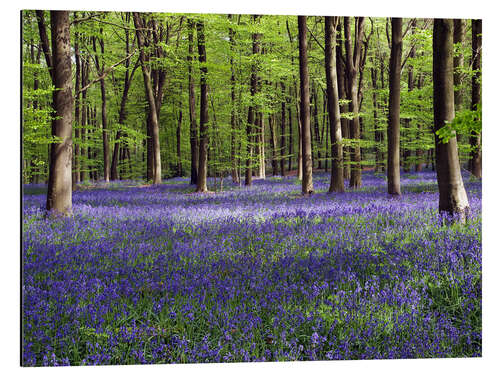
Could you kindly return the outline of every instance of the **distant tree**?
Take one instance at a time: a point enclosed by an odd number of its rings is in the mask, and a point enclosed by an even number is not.
[[[392,28],[391,49],[389,72],[389,110],[387,134],[388,143],[387,162],[388,193],[392,195],[401,195],[400,180],[400,119],[401,85],[400,81],[401,71],[402,45],[402,18],[392,18],[391,21]]]
[[[188,24],[188,53],[187,57],[188,79],[189,106],[190,128],[190,137],[191,159],[191,171],[190,184],[197,185],[198,166],[199,158],[199,148],[198,131],[196,121],[196,115],[195,92],[193,74],[193,67],[194,41],[194,23],[192,19],[188,18],[187,22]]]
[[[106,94],[105,79],[100,79],[101,101],[101,117],[102,131],[103,153],[104,179],[108,183],[110,179],[109,149],[109,142],[107,120],[107,105]],[[94,59],[97,71],[99,76],[103,76],[105,71],[104,54],[104,41],[103,28],[100,28],[99,33],[100,37],[93,36],[92,41],[93,49],[95,54]],[[96,46],[96,39],[99,43],[100,47],[100,55],[102,60],[99,59],[99,55]]]
[[[255,115],[255,107],[254,98],[258,89],[258,75],[257,77],[258,66],[257,62],[253,60],[251,69],[250,88],[250,92],[252,100],[248,109],[248,113],[246,130],[247,140],[247,152],[245,176],[245,185],[249,187],[252,183],[252,161],[254,149],[253,144],[253,138],[254,126],[258,124],[258,116]],[[261,43],[260,45],[261,34],[254,32],[252,35],[252,53],[255,58],[261,51]],[[255,14],[253,17],[254,23],[258,20],[260,16]]]
[[[302,135],[301,139],[302,147],[303,176],[302,177],[302,194],[307,195],[314,193],[312,175],[312,161],[311,140],[310,117],[309,79],[307,48],[307,16],[298,16],[299,46],[300,85],[300,99],[301,110],[300,110],[302,126]]]
[[[330,127],[332,162],[331,176],[329,192],[344,192],[343,165],[342,134],[340,114],[339,99],[337,76],[336,48],[335,37],[335,31],[340,17],[326,17],[325,19],[325,61],[326,83],[327,102],[329,123]]]
[[[479,109],[478,106],[481,100],[481,89],[480,83],[481,71],[482,27],[482,20],[478,19],[474,19],[472,22],[472,67],[473,71],[471,97],[471,110],[475,111]],[[474,176],[478,178],[482,178],[482,161],[481,138],[481,134],[480,132],[476,134],[472,134],[470,138],[471,152],[471,157],[469,169]]]
[[[149,106],[148,119],[151,125],[151,133],[153,149],[153,170],[152,172],[153,184],[160,184],[162,180],[161,155],[160,148],[159,129],[157,104],[153,90],[151,76],[151,70],[149,66],[149,58],[144,49],[144,35],[145,25],[140,13],[134,11],[133,15],[135,28],[136,28],[137,43],[140,54],[139,56],[143,73],[144,84],[147,101]]]
[[[230,54],[231,78],[231,136],[231,148],[230,152],[231,162],[231,174],[233,183],[240,183],[239,179],[240,177],[238,173],[236,159],[236,132],[237,122],[236,93],[235,88],[236,82],[235,71],[236,69],[233,56],[235,52],[235,31],[233,27],[230,27],[229,30]],[[231,23],[232,20],[232,15],[228,13],[228,18]]]
[[[344,29],[346,56],[345,60],[346,62],[347,90],[347,96],[350,101],[349,107],[352,114],[352,119],[350,123],[350,137],[356,141],[360,140],[360,129],[359,106],[358,96],[359,76],[361,61],[362,36],[364,28],[364,17],[355,17],[355,35],[353,40],[351,36],[351,26],[350,17],[344,17]],[[361,173],[361,148],[358,141],[352,149],[351,160],[352,164],[350,180],[350,187],[357,189],[361,187],[362,182]]]
[[[50,11],[52,54],[50,52],[46,30],[43,11],[37,11],[37,15],[42,46],[54,88],[52,102],[55,117],[52,121],[52,133],[58,140],[51,144],[49,167],[49,175],[46,208],[49,213],[55,215],[70,216],[72,211],[72,138],[73,104],[72,88],[70,30],[69,11]]]
[[[199,154],[198,171],[196,192],[207,192],[207,162],[208,140],[208,130],[207,126],[208,118],[207,83],[207,78],[208,70],[206,64],[206,53],[204,27],[204,22],[199,20],[196,24],[198,47],[198,52],[200,67],[200,127],[199,132],[200,136],[199,149]]]
[[[454,96],[453,73],[453,19],[435,19],[433,33],[433,79],[434,125],[434,133],[454,119]],[[445,143],[435,133],[436,165],[437,176],[439,191],[439,211],[454,215],[461,222],[465,222],[469,207],[468,199],[463,183],[458,156],[457,140],[454,135]]]
[[[133,77],[140,61],[138,60],[131,72],[129,72],[130,64],[130,58],[125,59],[125,74],[122,95],[118,115],[118,123],[123,127],[127,116],[126,105]],[[118,165],[120,150],[120,140],[125,133],[122,129],[118,129],[116,135],[114,148],[112,156],[111,171],[111,180],[116,180],[119,178],[118,171]],[[127,27],[124,31],[125,35],[125,46],[126,56],[130,56],[130,39],[129,30]],[[126,13],[125,18],[125,22],[129,25],[130,17],[130,13]]]

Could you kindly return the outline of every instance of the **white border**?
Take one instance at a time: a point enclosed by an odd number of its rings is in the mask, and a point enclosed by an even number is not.
[[[23,369],[19,367],[20,319],[19,305],[20,265],[20,190],[20,157],[19,153],[20,133],[19,114],[20,110],[19,93],[20,80],[19,51],[20,9],[33,9],[123,10],[209,13],[343,15],[469,18],[483,18],[483,98],[484,122],[483,127],[484,169],[483,194],[483,359],[346,361],[330,362],[300,362],[249,364],[172,365],[132,366],[117,366],[65,368],[59,371],[78,373],[90,371],[94,373],[109,373],[144,371],[150,372],[226,374],[264,372],[308,373],[312,372],[331,373],[397,374],[448,373],[459,374],[490,373],[499,368],[499,326],[498,322],[499,250],[494,234],[497,229],[498,199],[494,196],[499,185],[498,156],[499,117],[496,102],[500,101],[498,73],[498,14],[493,1],[431,0],[407,1],[370,0],[342,1],[253,0],[249,2],[221,1],[192,1],[143,3],[126,0],[117,1],[89,0],[83,3],[55,0],[23,0],[16,2],[7,0],[2,6],[2,56],[0,60],[2,76],[2,113],[0,120],[2,131],[2,144],[0,148],[2,164],[2,211],[1,222],[3,245],[1,276],[2,293],[1,306],[1,367],[12,373],[32,371],[42,374],[58,370],[53,368]]]

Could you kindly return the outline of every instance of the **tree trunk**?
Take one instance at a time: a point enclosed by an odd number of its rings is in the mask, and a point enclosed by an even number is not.
[[[461,86],[463,79],[463,74],[460,70],[463,68],[464,60],[464,56],[461,50],[463,42],[464,34],[464,21],[461,19],[454,19],[453,38],[453,44],[459,46],[459,53],[455,54],[453,60],[454,72],[453,76],[455,89],[454,91],[455,111],[457,112],[461,110],[462,104],[463,91]]]
[[[282,100],[281,101],[281,123],[280,146],[280,172],[281,176],[285,176],[285,155],[286,139],[285,135],[286,127],[286,112],[285,89],[285,84],[282,80],[280,83],[281,87]]]
[[[75,55],[75,90],[76,94],[75,105],[75,133],[74,156],[73,158],[74,162],[74,168],[72,176],[72,189],[75,190],[77,185],[80,181],[80,147],[79,142],[81,141],[80,134],[80,130],[81,124],[79,123],[80,119],[80,95],[79,88],[80,90],[81,70],[80,57],[78,39],[78,33],[75,33],[74,53]],[[76,12],[75,14],[75,20],[76,18]]]
[[[454,117],[454,96],[453,73],[453,19],[435,19],[433,34],[433,78],[434,86],[433,90],[434,116],[434,132],[442,128],[447,122],[451,122]],[[437,176],[439,191],[439,211],[453,215],[455,219],[461,222],[465,222],[469,207],[468,199],[461,176],[456,137],[454,136],[446,143],[441,142],[439,137],[435,134],[436,164]]]
[[[257,140],[258,138],[259,165],[259,179],[266,179],[265,164],[265,138],[264,117],[262,111],[260,111],[257,116],[257,121],[256,125],[258,130]]]
[[[287,99],[288,114],[289,134],[289,150],[288,165],[288,169],[289,173],[292,169],[293,155],[293,131],[292,112],[291,99],[292,91],[292,87],[290,86],[289,90],[289,94],[290,94]]]
[[[389,74],[389,110],[387,134],[388,143],[387,164],[388,190],[389,194],[398,196],[401,195],[400,180],[400,164],[399,160],[400,146],[400,83],[401,68],[402,48],[402,18],[391,18],[392,30],[392,37],[390,61]]]
[[[352,112],[353,118],[350,122],[350,137],[356,141],[351,157],[353,164],[351,170],[350,187],[356,189],[360,188],[362,183],[361,158],[361,150],[359,142],[360,136],[359,108],[358,97],[358,85],[361,49],[361,37],[364,26],[364,17],[356,17],[356,29],[354,45],[354,52],[353,49],[351,39],[350,18],[345,16],[344,21],[345,47],[346,49],[346,69],[348,85],[347,93],[348,97],[351,101],[349,105],[350,112]]]
[[[237,129],[236,118],[236,99],[235,86],[236,82],[235,75],[235,71],[233,55],[235,52],[235,39],[234,41],[235,31],[231,26],[229,29],[230,55],[231,77],[231,147],[230,155],[231,159],[231,174],[233,183],[239,183],[239,178],[237,169],[236,156],[236,133]],[[231,13],[227,16],[231,23],[232,17]]]
[[[331,144],[332,164],[331,176],[329,192],[344,192],[343,165],[342,134],[340,113],[337,75],[336,48],[334,36],[335,30],[339,21],[339,17],[331,17],[327,16],[325,19],[325,63],[326,81],[327,101],[330,129]]]
[[[258,69],[258,65],[255,60],[252,64],[251,71],[250,86],[251,102],[248,110],[248,114],[246,130],[247,138],[247,153],[246,164],[245,185],[249,187],[252,183],[252,163],[254,146],[253,143],[254,136],[253,135],[253,130],[256,129],[254,124],[256,121],[255,110],[254,97],[257,91],[258,79],[257,73]],[[252,33],[252,54],[254,59],[260,54],[261,48],[260,42],[261,34],[257,33]],[[254,15],[253,18],[255,24],[258,20],[260,15]]]
[[[207,85],[206,81],[208,72],[206,64],[205,36],[204,33],[204,25],[203,21],[199,21],[196,25],[197,32],[198,50],[200,69],[200,128],[199,135],[200,133],[198,172],[197,185],[196,192],[207,192],[207,171],[208,131],[207,125],[208,119]]]
[[[188,18],[188,54],[187,58],[188,72],[188,81],[189,103],[190,129],[191,164],[191,172],[190,185],[197,185],[199,154],[199,150],[198,131],[196,121],[196,115],[195,92],[193,74],[193,69],[192,65],[194,49],[194,21]]]
[[[180,87],[178,107],[179,108],[177,128],[176,129],[176,143],[177,165],[177,175],[178,177],[182,177],[183,173],[182,163],[181,146],[181,138],[182,118],[183,114],[182,109],[182,83],[181,81]]]
[[[307,48],[307,16],[298,16],[299,48],[300,85],[300,97],[301,111],[300,109],[302,128],[302,157],[303,165],[302,188],[302,195],[311,195],[314,191],[313,187],[312,172],[313,167],[312,162],[311,137],[310,116],[309,80]]]
[[[480,71],[481,67],[482,32],[482,20],[472,20],[472,51],[473,57],[472,66],[474,73],[472,80],[471,103],[471,110],[477,110],[481,100],[481,92],[480,83],[481,75]],[[477,134],[472,134],[470,137],[470,144],[472,148],[470,164],[469,168],[471,172],[475,177],[480,178],[482,177],[482,161],[481,138],[481,133]]]
[[[336,66],[338,86],[339,99],[347,99],[346,90],[346,73],[344,64],[342,62],[342,41],[341,37],[342,27],[340,19],[337,28],[337,36],[336,59]],[[351,147],[347,146],[343,148],[343,178],[350,180],[351,172],[350,158],[351,152]],[[349,125],[348,118],[341,118],[341,128],[342,132],[341,137],[350,139]],[[341,114],[349,111],[346,103],[341,105],[339,105]]]
[[[118,117],[118,123],[123,126],[127,115],[126,110],[126,103],[130,86],[135,70],[137,66],[133,69],[131,74],[129,76],[130,58],[125,61],[125,71],[124,86],[120,106]],[[116,136],[114,148],[112,157],[111,170],[111,180],[116,180],[119,178],[118,169],[118,164],[120,152],[120,140],[123,134],[122,130],[118,130]],[[130,53],[129,38],[129,33],[128,28],[125,32],[125,39],[126,53],[127,57]],[[127,15],[127,23],[129,19]]]
[[[380,133],[379,128],[378,113],[377,92],[378,88],[377,75],[377,71],[372,61],[371,73],[372,87],[373,114],[374,122],[375,149],[375,172],[379,172],[381,169],[381,165],[383,161],[380,150],[381,146]]]
[[[73,99],[71,87],[72,83],[70,34],[69,11],[51,11],[51,28],[52,50],[51,62],[54,64],[48,67],[52,70],[52,82],[56,90],[53,91],[52,105],[56,116],[52,121],[52,135],[61,140],[51,144],[49,175],[46,208],[50,214],[68,216],[72,214],[72,131]]]
[[[103,152],[103,158],[104,178],[105,182],[109,182],[110,178],[109,151],[109,147],[107,123],[107,108],[105,83],[105,79],[100,79],[101,103],[101,108],[102,130]],[[105,68],[103,60],[101,65],[99,62],[99,57],[97,56],[96,41],[96,37],[92,38],[94,52],[96,53],[95,58],[96,67],[99,75],[103,76]],[[101,36],[99,39],[100,47],[101,51],[101,55],[104,56],[104,42],[103,31],[101,27],[100,32]]]
[[[416,159],[415,171],[420,173],[423,169],[424,159],[424,152],[421,147],[420,144],[422,136],[423,126],[421,122],[419,122],[418,126],[417,135],[416,137],[417,141]],[[424,78],[422,73],[420,71],[419,76],[417,82],[417,88],[419,92],[423,85],[423,80]]]
[[[275,124],[275,115],[273,114],[269,114],[268,120],[269,120],[270,133],[271,133],[270,143],[272,155],[271,163],[272,165],[272,174],[273,176],[277,176],[278,174],[277,149],[277,138]]]
[[[149,114],[148,119],[151,125],[150,129],[151,133],[153,153],[153,170],[152,172],[153,184],[161,184],[161,158],[159,136],[159,129],[157,113],[156,103],[151,82],[151,74],[146,55],[144,51],[144,38],[143,34],[144,24],[138,12],[133,12],[135,28],[136,28],[137,43],[140,53],[139,57],[140,59],[142,69],[146,95],[149,107]]]
[[[318,169],[322,169],[322,159],[321,161],[322,156],[321,152],[320,133],[319,129],[318,108],[318,98],[316,86],[313,82],[312,86],[313,94],[312,96],[314,105],[313,107],[314,131],[314,137],[317,159],[317,165]],[[313,164],[314,166],[314,159]]]

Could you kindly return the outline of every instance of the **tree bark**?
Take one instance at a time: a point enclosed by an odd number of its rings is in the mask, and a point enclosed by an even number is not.
[[[336,66],[338,86],[339,99],[347,99],[346,88],[346,73],[345,66],[342,61],[342,38],[341,40],[342,26],[340,20],[337,26],[337,36],[336,59]],[[351,157],[351,146],[343,147],[343,178],[350,180],[351,174],[351,167],[350,163]],[[342,138],[350,138],[349,123],[348,119],[341,117],[341,122]],[[348,108],[347,104],[339,105],[341,114],[348,112]]]
[[[340,114],[337,76],[336,47],[334,35],[339,19],[338,17],[331,17],[327,16],[325,19],[325,63],[326,81],[327,103],[330,128],[332,164],[329,192],[344,192],[343,165],[342,134]]]
[[[56,116],[52,123],[52,135],[57,137],[61,140],[51,144],[49,175],[46,208],[50,214],[68,216],[72,214],[72,133],[73,97],[71,88],[72,82],[69,12],[65,11],[51,11],[51,28],[52,50],[51,63],[53,84],[56,89],[53,93],[53,108]]]
[[[292,92],[292,88],[290,85],[289,90],[289,95],[287,98],[288,117],[289,131],[289,146],[288,169],[289,173],[292,169],[293,157],[293,130],[292,113],[291,98]]]
[[[442,128],[447,122],[451,122],[454,117],[454,96],[453,73],[453,19],[435,19],[433,33],[433,76],[434,132]],[[467,195],[463,184],[458,156],[457,141],[455,135],[445,144],[435,134],[436,165],[439,194],[439,212],[455,215],[454,219],[461,222],[465,222],[469,207]]]
[[[460,71],[463,67],[464,62],[464,58],[463,54],[459,48],[459,53],[454,55],[453,62],[454,68],[454,72],[453,76],[455,89],[454,91],[455,111],[457,112],[461,110],[462,104],[463,91],[461,85],[462,85],[463,77],[462,72]],[[464,21],[461,19],[454,19],[453,38],[453,42],[455,46],[458,45],[460,49],[463,43],[464,33]]]
[[[187,57],[188,73],[188,82],[189,104],[190,128],[191,165],[191,172],[190,185],[197,185],[199,154],[199,150],[198,131],[196,121],[196,115],[195,92],[193,74],[193,67],[192,65],[194,49],[194,23],[192,19],[188,19],[188,53]]]
[[[102,131],[103,153],[103,166],[104,178],[105,182],[109,182],[110,178],[109,151],[109,145],[107,123],[107,108],[106,95],[105,80],[101,78],[100,82],[101,100],[101,111]],[[97,54],[96,43],[96,37],[92,38],[94,53],[96,53],[95,58],[96,67],[101,77],[103,75],[105,68],[103,60],[101,65],[99,62],[99,58]],[[101,27],[100,31],[101,37],[99,38],[99,42],[101,51],[101,55],[104,56],[104,43],[103,30]]]
[[[472,66],[474,73],[472,79],[471,104],[471,110],[476,110],[481,100],[480,78],[482,45],[482,20],[472,20],[472,51],[473,57]],[[481,138],[481,133],[477,134],[472,134],[470,137],[470,144],[472,148],[470,164],[469,168],[471,172],[475,177],[480,178],[482,177],[482,161]]]
[[[135,70],[138,65],[135,66],[129,75],[130,59],[125,59],[125,74],[123,91],[120,103],[120,107],[118,117],[118,123],[123,126],[127,115],[126,108],[126,103],[130,86]],[[112,157],[111,170],[111,180],[116,180],[119,178],[118,169],[118,164],[120,152],[120,140],[124,132],[118,129],[116,136],[114,148]],[[129,38],[129,33],[128,28],[125,32],[125,41],[126,53],[127,57],[130,53]],[[127,13],[127,23],[129,19],[129,15]]]
[[[353,151],[351,156],[353,165],[351,169],[350,187],[356,189],[360,188],[362,183],[361,156],[361,150],[359,142],[360,136],[359,105],[358,98],[359,70],[361,58],[361,37],[364,26],[364,17],[355,17],[355,30],[354,47],[352,47],[350,21],[350,17],[344,17],[344,26],[346,57],[346,68],[348,87],[347,92],[348,98],[350,101],[349,108],[353,115],[353,119],[350,122],[350,135],[356,142],[352,149]]]
[[[81,70],[79,46],[78,39],[79,38],[78,33],[75,33],[74,53],[75,57],[75,91],[77,94],[75,100],[75,132],[74,157],[73,156],[74,163],[74,169],[72,175],[72,189],[75,190],[77,185],[80,181],[80,147],[79,142],[81,141],[80,134],[80,92]],[[75,13],[75,20],[76,18],[76,11]]]
[[[139,57],[141,64],[147,100],[149,107],[149,114],[148,118],[151,125],[151,132],[153,151],[153,170],[152,172],[153,184],[161,184],[161,158],[159,136],[159,127],[157,113],[156,103],[151,82],[151,74],[146,55],[144,51],[144,38],[143,34],[144,24],[139,12],[133,12],[134,24],[136,29],[137,43],[140,53]]]
[[[281,176],[285,176],[285,156],[286,138],[285,134],[286,130],[286,114],[285,87],[285,83],[282,81],[280,82],[282,98],[281,103],[281,123],[280,146],[280,172]]]
[[[400,180],[400,164],[399,160],[400,148],[400,81],[401,69],[402,47],[402,18],[391,18],[392,29],[391,48],[389,75],[389,110],[387,134],[388,143],[387,162],[388,192],[389,194],[398,196],[401,195]]]
[[[203,21],[199,21],[196,25],[197,32],[198,50],[200,69],[200,133],[198,172],[197,185],[196,192],[207,192],[207,168],[208,130],[207,126],[208,118],[207,86],[206,80],[208,72],[206,64],[205,36],[204,33],[204,25]]]
[[[256,122],[255,110],[254,97],[257,91],[258,79],[257,73],[258,69],[258,64],[254,61],[251,68],[250,89],[251,99],[251,103],[248,109],[248,113],[246,130],[247,138],[247,151],[245,181],[245,186],[250,186],[252,183],[252,163],[254,146],[253,148],[253,131],[255,128]],[[261,48],[260,42],[261,34],[257,33],[252,33],[252,54],[254,59],[260,54]],[[255,14],[253,18],[255,24],[260,16]]]
[[[231,149],[230,153],[231,161],[231,174],[233,183],[239,183],[239,177],[237,169],[236,156],[236,140],[235,138],[237,129],[236,118],[236,96],[235,87],[236,83],[234,62],[233,55],[235,52],[235,31],[231,26],[229,29],[230,55],[231,77]],[[228,14],[229,21],[233,20],[232,19],[232,15]]]
[[[424,152],[422,149],[420,144],[422,136],[423,126],[421,122],[419,122],[418,127],[417,134],[416,138],[418,143],[417,145],[416,154],[416,159],[415,171],[420,173],[423,169],[424,159]],[[422,73],[420,72],[418,77],[417,84],[417,88],[419,92],[423,85],[423,81],[424,77]]]
[[[309,84],[309,80],[307,48],[307,16],[298,16],[299,48],[300,87],[301,110],[300,110],[302,126],[302,157],[303,165],[302,188],[302,195],[309,195],[314,192],[312,176],[312,161],[311,138],[310,111]]]
[[[270,113],[268,119],[270,130],[271,135],[270,139],[270,143],[272,155],[271,161],[272,167],[272,174],[273,176],[277,176],[278,174],[277,149],[277,138],[275,124],[275,115]]]

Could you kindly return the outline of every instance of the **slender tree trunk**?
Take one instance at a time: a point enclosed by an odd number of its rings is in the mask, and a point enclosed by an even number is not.
[[[481,96],[480,79],[481,75],[480,71],[481,67],[482,31],[482,20],[472,20],[472,46],[473,62],[472,66],[474,73],[472,80],[471,103],[471,109],[476,110],[481,100]],[[470,164],[469,169],[474,176],[478,178],[482,178],[482,161],[481,138],[481,133],[477,134],[472,134],[470,137],[470,144],[472,148]]]
[[[258,138],[259,165],[259,179],[266,179],[265,164],[265,138],[264,117],[262,111],[260,111],[257,117],[257,121],[256,125],[258,130],[257,140]]]
[[[378,113],[377,92],[378,88],[377,75],[377,69],[373,66],[371,69],[372,91],[373,111],[374,125],[375,145],[374,150],[375,148],[375,172],[381,171],[381,165],[383,161],[380,154],[381,142],[379,134],[379,126],[380,126],[378,118]],[[372,66],[374,64],[372,59]]]
[[[188,72],[188,81],[189,103],[190,129],[191,164],[191,172],[190,185],[197,185],[198,166],[199,158],[199,152],[198,131],[196,121],[196,115],[195,92],[193,74],[193,69],[192,65],[194,49],[194,21],[188,18],[188,54],[187,58]]]
[[[120,106],[118,117],[118,123],[122,126],[124,125],[127,114],[126,111],[126,103],[130,86],[135,70],[137,66],[133,68],[132,72],[129,76],[130,58],[125,61],[125,71],[124,86]],[[120,153],[120,140],[123,134],[122,130],[118,130],[116,136],[114,148],[112,157],[111,170],[111,180],[116,180],[119,178],[118,169],[118,161],[124,160],[118,156],[122,153]],[[129,38],[129,31],[125,29],[125,41],[126,53],[127,57],[130,53]],[[129,20],[129,16],[127,16],[127,20]]]
[[[72,215],[72,131],[73,99],[71,87],[72,83],[71,62],[70,27],[68,11],[51,11],[51,26],[52,52],[50,69],[52,69],[52,82],[56,90],[53,91],[52,105],[56,116],[52,123],[52,135],[58,137],[59,141],[51,144],[51,150],[46,208],[51,214],[67,216]]]
[[[281,123],[280,146],[280,172],[281,176],[285,176],[285,156],[286,138],[285,134],[286,128],[286,113],[285,88],[285,84],[282,80],[280,83],[281,87],[282,100],[281,101]]]
[[[327,99],[330,129],[331,143],[332,165],[330,185],[329,192],[344,192],[343,165],[342,134],[340,114],[339,100],[337,76],[336,48],[334,36],[335,30],[339,21],[339,17],[331,17],[327,16],[325,19],[325,61],[326,83]]]
[[[140,59],[142,69],[145,88],[149,109],[148,124],[150,120],[151,128],[150,126],[152,140],[153,152],[153,184],[161,184],[161,158],[159,136],[159,129],[157,113],[156,103],[151,82],[151,74],[150,69],[147,63],[146,55],[144,51],[144,38],[143,34],[144,24],[139,13],[133,12],[135,28],[136,28],[137,43],[140,53],[139,57]]]
[[[318,169],[322,169],[322,159],[321,161],[322,156],[321,152],[320,133],[319,129],[318,108],[318,98],[316,86],[313,82],[312,86],[313,92],[312,98],[314,103],[313,107],[314,131],[314,137],[317,159],[317,163]]]
[[[398,196],[401,195],[400,180],[400,165],[399,161],[400,145],[400,83],[401,68],[402,48],[402,18],[391,18],[392,30],[392,38],[389,77],[389,110],[387,134],[388,143],[387,164],[388,190],[389,194]]]
[[[422,136],[423,126],[421,122],[419,121],[416,139],[417,139],[416,160],[417,158],[415,169],[416,172],[420,172],[423,170],[424,158],[424,152],[422,149],[420,144]],[[419,76],[417,82],[417,89],[420,91],[423,85],[423,78],[424,78],[422,73],[419,73]]]
[[[457,112],[461,110],[462,104],[463,91],[461,86],[463,79],[463,74],[461,70],[464,64],[464,56],[461,49],[462,47],[464,35],[464,21],[461,19],[454,19],[453,38],[453,42],[455,46],[459,45],[459,50],[457,54],[454,54],[453,62],[454,68],[454,72],[453,76],[455,89],[454,91],[455,111]],[[457,137],[458,140],[458,134]]]
[[[105,80],[101,78],[100,82],[101,100],[101,108],[102,130],[103,152],[104,181],[109,182],[110,178],[109,151],[109,145],[107,123],[107,108],[106,95]],[[97,56],[96,41],[96,37],[93,37],[93,47],[95,54],[96,52],[95,58],[96,66],[98,73],[102,76],[105,69],[104,62],[103,60],[101,65],[99,62],[99,57]],[[100,31],[101,37],[100,36],[99,41],[101,52],[101,56],[104,56],[104,42],[103,31],[101,27]]]
[[[80,92],[79,94],[81,75],[81,69],[79,48],[78,39],[78,33],[75,33],[74,53],[75,55],[75,90],[76,94],[75,105],[75,127],[74,162],[74,168],[72,176],[72,189],[75,190],[77,185],[80,181],[80,147],[79,143],[81,139],[80,136],[80,128],[81,124],[79,123],[80,119]],[[76,11],[75,13],[75,20],[76,18]]]
[[[208,72],[206,64],[205,36],[204,33],[204,25],[203,21],[199,21],[196,25],[197,32],[198,50],[200,69],[200,133],[198,172],[197,185],[196,192],[207,192],[207,169],[208,133],[207,125],[208,119],[207,85],[206,81]]]
[[[350,101],[349,108],[353,115],[353,118],[350,122],[350,135],[353,140],[360,141],[360,130],[358,92],[358,85],[361,49],[361,37],[364,26],[364,17],[356,17],[355,27],[356,31],[355,35],[354,52],[353,49],[351,39],[350,18],[345,16],[344,21],[345,47],[346,49],[346,68],[348,85],[347,94]],[[353,148],[352,157],[353,167],[351,168],[350,187],[356,189],[360,188],[362,183],[361,158],[361,151],[360,144],[357,142]]]
[[[236,97],[235,86],[236,82],[235,75],[235,71],[233,55],[235,52],[235,31],[231,26],[229,29],[230,55],[231,77],[231,152],[230,156],[231,158],[231,174],[233,183],[239,183],[239,178],[237,169],[236,156],[236,133],[237,129],[236,118]],[[232,20],[232,16],[230,13],[228,16],[230,22]]]
[[[312,160],[311,139],[310,116],[309,80],[307,48],[307,16],[298,16],[299,46],[300,87],[301,108],[302,136],[303,165],[302,188],[302,195],[309,195],[314,192],[312,176]]]
[[[252,99],[248,110],[248,114],[246,130],[247,136],[247,155],[246,164],[245,185],[249,187],[252,183],[252,164],[254,145],[252,144],[254,139],[253,130],[256,129],[255,124],[258,120],[255,115],[255,108],[254,97],[257,91],[258,81],[257,70],[258,72],[258,65],[256,61],[252,62],[250,85],[250,91]],[[261,51],[261,43],[260,45],[261,34],[257,33],[252,33],[252,52],[254,60],[260,53]],[[256,24],[260,16],[254,14],[253,20]]]
[[[338,86],[339,99],[347,99],[346,88],[346,72],[344,64],[342,62],[342,40],[341,38],[342,26],[339,20],[337,28],[337,36],[336,59],[336,66]],[[343,178],[350,180],[351,174],[350,158],[352,147],[347,146],[343,148],[343,159],[344,163],[343,168]],[[341,118],[341,122],[342,138],[350,138],[349,123],[347,118]],[[340,112],[344,113],[348,112],[348,108],[347,104],[342,104],[340,107]],[[331,139],[332,134],[330,134]]]
[[[275,115],[273,114],[269,114],[268,121],[269,119],[270,134],[271,132],[270,144],[272,156],[271,162],[272,166],[272,175],[277,177],[278,173],[277,148],[277,138],[275,124]]]
[[[88,105],[86,102],[87,90],[83,90],[81,93],[82,102],[81,109],[81,126],[82,128],[80,133],[81,137],[82,144],[80,152],[81,157],[80,164],[80,180],[84,182],[87,178],[87,167],[86,163],[84,163],[86,151],[83,145],[87,139],[88,116],[87,118],[88,109]],[[83,59],[81,62],[81,84],[82,88],[86,86],[88,82],[88,66]]]
[[[292,115],[292,111],[291,100],[292,90],[291,85],[289,89],[289,94],[290,94],[287,99],[288,114],[289,134],[289,150],[288,165],[288,169],[289,173],[292,169],[293,155],[293,128]]]
[[[433,72],[434,124],[434,132],[442,128],[447,122],[451,122],[454,117],[454,96],[453,73],[453,19],[435,19],[433,34]],[[436,134],[435,137],[437,178],[439,190],[439,211],[454,215],[458,221],[465,222],[469,209],[469,205],[460,170],[456,136],[452,136],[447,143],[442,143]]]
[[[176,132],[176,137],[177,143],[176,141],[177,162],[177,176],[182,177],[183,173],[182,163],[181,146],[181,138],[182,118],[183,114],[182,109],[182,83],[181,81],[180,88],[179,98],[178,107],[179,105],[178,122]]]

